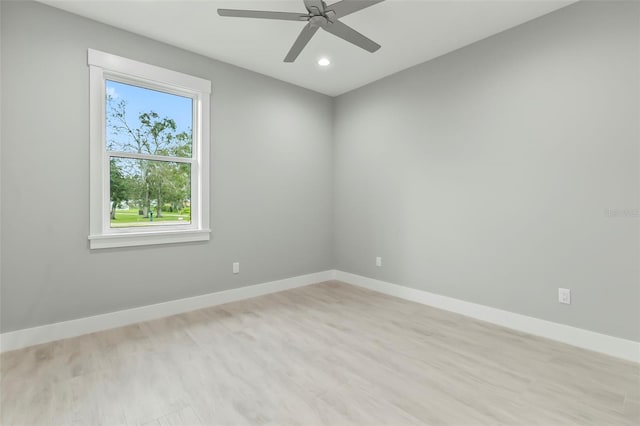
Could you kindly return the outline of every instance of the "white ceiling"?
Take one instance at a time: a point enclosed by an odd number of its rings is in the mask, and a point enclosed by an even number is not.
[[[283,59],[303,26],[302,22],[231,18],[217,16],[216,8],[225,8],[305,12],[303,0],[236,0],[228,1],[206,0],[128,0],[40,0],[46,4],[213,58],[245,68],[319,92],[334,96],[341,94],[396,72],[426,61],[563,7],[577,0],[388,0],[345,17],[341,20],[383,46],[373,55],[323,31],[319,31],[294,63],[284,63]],[[329,57],[333,64],[326,68],[318,67],[317,60],[323,56]],[[329,0],[328,5],[338,0]]]

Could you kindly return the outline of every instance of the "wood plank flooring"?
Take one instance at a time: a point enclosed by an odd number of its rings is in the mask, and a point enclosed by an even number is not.
[[[1,354],[0,421],[2,425],[472,425],[640,425],[640,365],[612,358],[337,282],[327,282],[311,286]]]

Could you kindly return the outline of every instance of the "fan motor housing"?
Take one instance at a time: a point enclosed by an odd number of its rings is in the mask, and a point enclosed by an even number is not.
[[[327,18],[323,16],[314,16],[309,19],[309,24],[313,27],[324,27],[328,22]]]
[[[326,5],[325,1],[319,0],[303,0],[306,8],[309,12],[309,13],[314,15],[318,14],[322,15],[324,12]]]

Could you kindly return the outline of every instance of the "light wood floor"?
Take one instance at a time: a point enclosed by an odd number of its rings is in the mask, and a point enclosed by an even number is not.
[[[369,424],[374,425],[640,425],[640,366],[413,303],[336,282],[329,282],[7,353],[1,355],[1,425],[73,424],[78,425],[317,425]]]

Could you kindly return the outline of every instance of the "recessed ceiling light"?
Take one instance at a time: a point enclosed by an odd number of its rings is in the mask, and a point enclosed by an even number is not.
[[[318,65],[323,66],[321,67],[325,67],[327,66],[331,63],[329,59],[325,57],[318,59]]]

